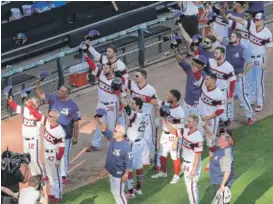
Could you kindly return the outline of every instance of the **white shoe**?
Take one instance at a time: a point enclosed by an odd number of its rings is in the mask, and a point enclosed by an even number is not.
[[[170,183],[171,184],[176,184],[179,180],[180,182],[180,177],[178,175],[174,174],[173,178]]]
[[[144,194],[143,193],[141,189],[138,189],[138,191],[135,187],[134,189],[134,193],[140,195]]]
[[[155,179],[162,177],[162,178],[166,178],[167,177],[167,173],[165,173],[161,171],[159,173],[152,176],[150,177],[153,178],[157,178]]]

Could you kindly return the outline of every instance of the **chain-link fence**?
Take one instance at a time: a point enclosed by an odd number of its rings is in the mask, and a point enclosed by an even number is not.
[[[123,61],[124,61],[129,71],[138,67],[144,67],[150,64],[169,58],[173,56],[170,46],[170,42],[163,42],[162,37],[171,34],[177,30],[175,23],[175,19],[171,17],[167,17],[160,20],[153,24],[150,24],[147,28],[139,29],[129,33],[125,31],[123,34],[106,41],[102,40],[97,44],[93,46],[104,55],[107,45],[112,44],[116,44],[118,48],[118,57]],[[21,104],[21,99],[20,95],[22,83],[32,90],[35,86],[35,76],[39,76],[40,71],[45,70],[50,71],[50,76],[45,79],[41,84],[42,88],[45,92],[52,93],[56,92],[58,87],[58,82],[60,73],[58,71],[63,71],[65,79],[65,83],[68,83],[68,77],[71,73],[71,68],[84,70],[89,67],[80,59],[75,59],[74,56],[77,52],[75,48],[72,53],[61,55],[45,63],[43,62],[47,60],[41,60],[35,63],[26,70],[22,70],[12,73],[12,78],[23,82],[21,82],[13,86],[13,94],[15,101],[19,104]],[[267,2],[265,8],[266,19],[267,27],[273,32],[273,2]],[[2,89],[1,94],[2,98],[1,102],[2,120],[10,115],[7,110],[7,101]],[[144,33],[144,47],[139,44],[139,38],[142,32]],[[140,49],[143,49],[144,59],[140,59]],[[8,76],[8,72],[2,69],[2,76]],[[183,42],[180,46],[181,51],[186,50]],[[77,91],[80,88],[73,88],[73,92]],[[84,88],[92,86],[90,84],[84,87]],[[31,94],[34,95],[34,90]],[[3,83],[4,78],[2,78]]]

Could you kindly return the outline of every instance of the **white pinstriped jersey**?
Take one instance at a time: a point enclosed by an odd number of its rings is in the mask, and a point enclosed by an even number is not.
[[[57,126],[53,127],[51,127],[47,119],[47,118],[42,117],[42,121],[46,121],[44,122],[45,126],[44,141],[44,149],[47,150],[53,150],[58,151],[58,148],[61,147],[65,147],[65,133],[61,125],[59,123]]]
[[[229,28],[238,32],[241,34],[241,38],[240,42],[244,47],[248,48],[249,46],[249,31],[241,24],[232,20],[229,20]]]
[[[248,21],[247,26],[249,26],[249,33],[250,33],[249,37],[250,43],[250,48],[253,56],[262,55],[262,56],[266,55],[266,48],[271,47],[273,47],[272,36],[272,34],[270,30],[266,27],[259,31],[256,30],[256,26],[254,22],[249,22]]]
[[[145,129],[146,125],[146,118],[144,114],[142,113],[137,113],[133,111],[129,117],[129,122],[127,130],[127,138],[132,142],[133,142],[138,139],[142,139],[144,136]]]
[[[178,137],[182,137],[182,156],[183,160],[190,162],[193,162],[195,157],[195,153],[202,153],[203,151],[203,145],[204,139],[201,133],[197,130],[190,134],[189,133],[189,129],[187,128],[183,129],[181,129],[177,130],[177,133]]]
[[[16,113],[21,114],[22,114],[23,118],[22,125],[22,136],[25,138],[36,137],[40,137],[41,121],[39,121],[31,114],[29,108],[25,106],[23,107],[19,105],[17,105],[16,109]],[[37,111],[40,113],[41,113],[41,111]]]
[[[111,88],[111,84],[115,76],[112,76],[114,77],[108,79],[105,75],[103,71],[97,67],[96,68],[94,72],[93,70],[93,74],[97,77],[99,81],[98,82],[98,95],[99,101],[104,102],[102,103],[117,102],[118,100],[118,99],[117,95],[113,92]]]
[[[201,91],[201,95],[199,101],[198,107],[198,111],[201,116],[204,116],[212,114],[216,112],[216,110],[224,109],[224,96],[222,91],[217,87],[216,88],[212,90],[208,90],[204,82],[200,82],[202,83]],[[199,81],[203,81],[202,77]]]
[[[214,59],[209,59],[209,64],[211,72],[217,76],[217,79],[216,84],[219,89],[224,90],[222,89],[227,90],[229,86],[231,81],[235,81],[236,79],[233,67],[231,64],[226,61],[220,65],[218,65],[216,60]]]
[[[124,86],[131,91],[131,95],[132,97],[136,97],[143,98],[143,96],[147,96],[155,99],[157,98],[157,94],[155,88],[149,84],[147,84],[143,87],[141,89],[138,85],[138,84],[131,80],[126,80]],[[149,103],[145,103],[145,102],[143,103],[142,112],[146,114],[152,115],[152,113],[153,105]]]

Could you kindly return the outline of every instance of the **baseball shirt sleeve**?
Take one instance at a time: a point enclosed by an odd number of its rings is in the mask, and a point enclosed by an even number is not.
[[[45,99],[43,100],[48,101],[55,101],[57,97],[56,94],[53,94],[45,93]]]
[[[72,115],[72,121],[76,121],[81,120],[81,113],[77,104],[75,102]]]
[[[125,161],[126,165],[126,169],[132,169],[133,165],[133,158],[132,151],[129,145],[126,153]]]
[[[269,35],[268,39],[266,43],[266,47],[268,48],[273,47],[272,33],[269,31]]]
[[[104,135],[107,139],[111,139],[113,136],[113,132],[111,130],[107,129],[103,132],[102,131],[103,137]]]
[[[229,43],[231,41],[227,38],[222,38],[222,43],[220,43],[226,47]]]
[[[184,59],[178,64],[181,66],[181,67],[185,72],[187,74],[191,72],[192,72],[192,68],[191,64]]]
[[[201,134],[201,133],[198,135],[199,137],[195,144],[193,148],[195,153],[202,153],[203,151],[203,138]]]
[[[251,53],[250,49],[244,48],[243,54],[243,58],[245,62],[245,64],[247,64],[252,63],[251,54]]]
[[[233,159],[232,156],[231,152],[231,148],[227,148],[226,150],[225,148],[225,155],[221,158],[219,162],[220,162],[220,167],[222,172],[224,172],[231,171],[231,167]]]
[[[91,45],[88,50],[89,50],[89,51],[93,56],[95,61],[100,61],[102,56],[102,55],[95,50]]]

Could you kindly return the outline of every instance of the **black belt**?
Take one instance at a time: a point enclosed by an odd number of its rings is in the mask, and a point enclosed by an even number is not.
[[[53,153],[55,151],[53,150],[45,150],[46,153]]]
[[[170,132],[166,131],[163,132],[166,134],[170,134]]]
[[[108,103],[101,102],[102,104],[107,105],[114,104],[116,102],[106,102]]]
[[[183,159],[183,162],[188,163],[193,163],[186,160]]]
[[[36,139],[33,137],[31,138],[23,138],[27,141]]]
[[[258,56],[251,56],[251,58],[259,58],[263,56],[260,55],[256,55]]]
[[[141,140],[142,139],[137,139],[133,142],[137,142]]]
[[[244,73],[242,72],[238,73],[235,73],[235,75],[238,75]]]

